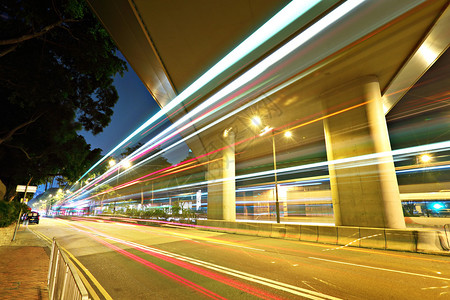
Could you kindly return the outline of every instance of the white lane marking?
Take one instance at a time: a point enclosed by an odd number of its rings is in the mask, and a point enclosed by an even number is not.
[[[308,257],[308,258],[317,260],[330,262],[340,264],[348,265],[365,268],[378,270],[383,271],[391,272],[409,275],[423,277],[435,279],[450,281],[450,278],[447,278],[434,276],[423,274],[409,272],[397,270],[382,268],[364,265],[345,262],[325,259],[314,257]]]
[[[336,288],[337,286],[333,284],[327,282],[316,277],[313,277],[314,279],[327,285],[332,286]]]
[[[127,245],[157,253],[196,265],[198,265],[222,273],[239,278],[243,280],[250,281],[299,296],[315,300],[329,299],[332,300],[340,300],[340,298],[335,297],[318,292],[302,288],[255,275],[228,268],[185,256],[150,247],[133,242],[126,241],[115,237],[109,236],[94,229],[90,229],[97,233],[92,233],[79,229],[89,234],[93,234],[107,239]],[[78,226],[86,228],[88,226],[78,225]]]
[[[376,235],[366,236],[362,237],[354,240],[350,242],[345,245],[339,247],[326,249],[322,250],[323,251],[327,251],[338,250],[343,248],[348,247],[352,244],[359,241],[364,239],[376,237],[382,235],[380,234],[374,234]]]
[[[316,289],[307,282],[309,281],[302,281],[302,283],[312,289],[316,290],[318,289]]]
[[[159,249],[155,249],[145,246],[141,245],[139,246],[145,249],[147,248],[151,251],[155,251],[168,256],[213,270],[249,281],[255,282],[259,284],[268,286],[273,288],[291,293],[297,295],[305,297],[312,299],[317,299],[315,296],[321,297],[327,299],[337,300],[338,298],[317,292],[309,290],[288,284],[244,272],[228,268],[222,266],[199,260],[164,251],[160,251]],[[310,295],[302,293],[308,293],[312,295]]]
[[[196,259],[165,251],[131,242],[121,241],[126,245],[132,244],[133,246],[170,257],[209,269],[245,280],[250,281],[273,288],[311,299],[326,299],[339,300],[339,298],[333,297],[328,295],[294,286],[262,277],[217,265]],[[107,237],[105,238],[118,242],[118,239]]]

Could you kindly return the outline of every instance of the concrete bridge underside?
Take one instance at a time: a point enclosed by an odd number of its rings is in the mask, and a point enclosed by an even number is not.
[[[204,130],[186,143],[197,156],[220,148],[225,149],[208,156],[207,179],[218,181],[208,187],[208,219],[235,221],[235,172],[241,163],[272,155],[272,148],[267,146],[267,141],[255,139],[250,152],[240,141],[255,137],[255,130],[247,122],[256,113],[273,128],[287,129],[287,124],[294,124],[301,131],[305,142],[323,140],[328,160],[332,199],[336,225],[395,228],[405,227],[392,155],[385,153],[391,150],[385,115],[393,107],[448,48],[449,42],[450,15],[447,1],[391,1],[385,0],[360,4],[354,13],[347,15],[248,84],[257,87],[247,92],[239,101],[239,107],[260,97],[260,101],[221,122],[209,130]],[[284,6],[287,1],[181,1],[126,1],[87,0],[116,42],[119,48],[161,107],[165,106],[192,82]],[[180,107],[186,115],[211,95],[262,61],[281,47],[312,26],[342,2],[326,1],[312,9],[196,93],[196,100]],[[211,122],[233,111],[237,106],[229,105],[207,121]],[[350,158],[369,155],[371,163],[363,166],[354,163]],[[282,151],[295,152],[300,150],[285,145]],[[173,123],[183,115],[179,114],[171,117]],[[194,125],[185,135],[198,130]],[[271,77],[261,84],[263,78]]]

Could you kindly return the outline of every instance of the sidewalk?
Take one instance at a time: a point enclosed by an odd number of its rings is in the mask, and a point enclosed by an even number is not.
[[[15,227],[1,228],[0,235],[2,235],[2,243],[0,243],[0,299],[10,300],[17,299],[48,299],[47,279],[49,264],[50,249],[46,243],[40,239],[25,226],[21,224],[14,242],[9,242]],[[40,225],[30,225],[31,227]]]

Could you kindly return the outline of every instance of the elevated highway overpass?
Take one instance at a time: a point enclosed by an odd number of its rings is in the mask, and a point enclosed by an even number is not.
[[[285,169],[316,162],[314,154],[324,148],[328,161],[323,164],[329,174],[335,225],[400,228],[405,226],[385,116],[445,52],[449,44],[450,15],[447,1],[262,1],[193,1],[87,0],[91,7],[109,32],[123,54],[173,124],[171,128],[158,135],[146,145],[146,149],[169,148],[178,138],[187,144],[205,170],[208,183],[208,219],[234,221],[236,217],[236,192],[237,178],[245,178],[246,170],[266,165],[261,171],[268,177],[276,174],[268,159],[275,153],[286,160]],[[296,138],[295,142],[285,142],[281,134],[289,130]],[[254,116],[259,116],[260,124],[250,125]],[[267,125],[270,129],[260,134]],[[131,159],[142,159],[140,154]],[[449,147],[441,143],[437,147]]]

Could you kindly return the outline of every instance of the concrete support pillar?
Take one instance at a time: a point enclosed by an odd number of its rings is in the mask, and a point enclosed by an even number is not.
[[[207,179],[212,182],[208,184],[207,217],[210,219],[230,221],[236,221],[236,211],[235,196],[236,192],[235,181],[235,139],[233,131],[227,131],[226,136],[223,138],[224,150],[217,153],[223,157],[212,157],[213,162],[208,165]]]
[[[404,228],[405,224],[401,204],[398,185],[395,172],[386,122],[382,106],[379,84],[376,77],[367,77],[327,92],[321,97],[328,117],[324,120],[324,127],[328,161],[330,161],[329,169],[333,206],[336,225],[390,228]],[[359,160],[360,156],[366,159]]]

